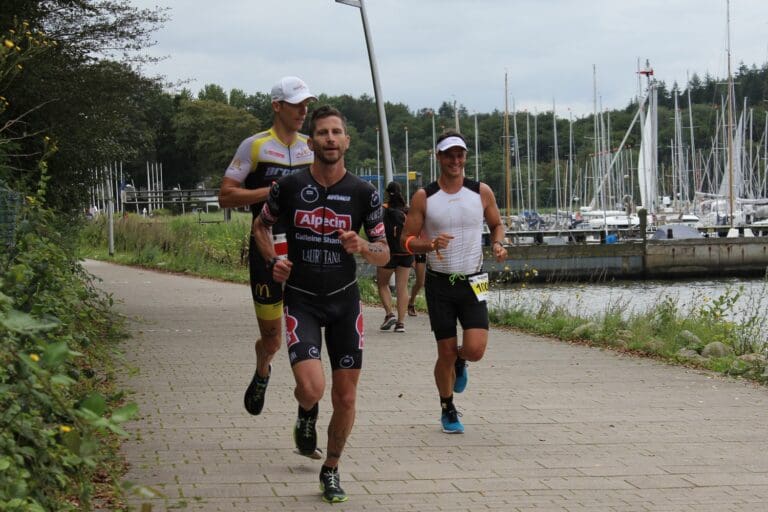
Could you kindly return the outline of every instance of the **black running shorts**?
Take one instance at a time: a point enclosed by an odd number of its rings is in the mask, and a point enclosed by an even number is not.
[[[284,314],[286,325],[286,340],[291,366],[304,360],[321,358],[322,338],[322,327],[325,327],[325,341],[332,369],[360,369],[362,365],[362,355],[364,340],[364,331],[362,309],[358,287],[354,284],[332,295],[322,296],[311,295],[286,286],[284,297]]]
[[[459,278],[452,281],[449,274],[440,273],[427,269],[425,280],[425,293],[431,327],[436,340],[457,337],[457,319],[463,330],[478,328],[488,330],[489,324],[487,305],[485,301],[479,302],[470,285],[467,276],[463,279]]]
[[[383,266],[383,268],[390,269],[394,269],[398,267],[404,267],[409,268],[413,265],[414,255],[408,255],[396,254],[391,256],[391,257],[387,264]]]

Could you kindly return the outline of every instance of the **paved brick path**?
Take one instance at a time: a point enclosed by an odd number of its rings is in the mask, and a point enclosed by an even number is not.
[[[432,511],[749,511],[768,511],[768,389],[688,369],[502,330],[492,330],[485,360],[471,365],[469,387],[456,398],[467,431],[465,435],[446,435],[439,431],[439,405],[432,377],[434,346],[424,314],[406,321],[407,334],[377,331],[383,316],[380,308],[366,308],[366,359],[360,386],[357,421],[341,463],[342,482],[351,499],[345,504],[327,505],[320,500],[317,479],[319,464],[292,453],[292,429],[296,408],[285,349],[277,356],[263,414],[251,418],[242,407],[242,394],[254,370],[253,341],[256,328],[248,287],[165,274],[89,261],[85,267],[104,281],[99,285],[121,301],[116,309],[129,317],[133,338],[123,343],[127,359],[138,371],[120,377],[141,407],[142,417],[128,426],[132,436],[123,449],[131,465],[127,479],[155,487],[166,495],[161,499],[133,499],[132,504],[151,503],[154,510],[235,511]],[[320,446],[324,447],[330,405],[327,392],[320,406]]]

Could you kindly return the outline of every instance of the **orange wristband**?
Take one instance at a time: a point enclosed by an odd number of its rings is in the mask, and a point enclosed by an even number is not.
[[[411,235],[407,237],[405,242],[404,247],[409,254],[413,255],[414,253],[411,249],[409,245],[412,239],[413,239],[417,237],[415,235]]]

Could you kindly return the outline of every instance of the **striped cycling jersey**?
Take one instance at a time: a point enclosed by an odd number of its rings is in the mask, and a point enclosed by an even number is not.
[[[237,150],[233,159],[226,170],[224,176],[240,183],[247,189],[254,189],[268,187],[280,178],[300,170],[308,168],[313,161],[314,156],[307,144],[307,136],[299,133],[293,143],[289,147],[280,140],[273,127],[268,130],[260,132],[243,140]],[[260,202],[251,205],[251,211],[254,217],[258,215],[264,203]]]

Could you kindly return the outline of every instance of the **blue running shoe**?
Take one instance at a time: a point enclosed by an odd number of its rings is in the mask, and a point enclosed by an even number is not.
[[[455,408],[450,410],[444,410],[441,415],[442,431],[449,434],[464,434],[464,426],[460,421],[458,412]]]
[[[456,393],[462,393],[465,389],[467,385],[468,381],[468,370],[467,365],[465,360],[457,357],[455,364],[455,380],[453,390]]]

